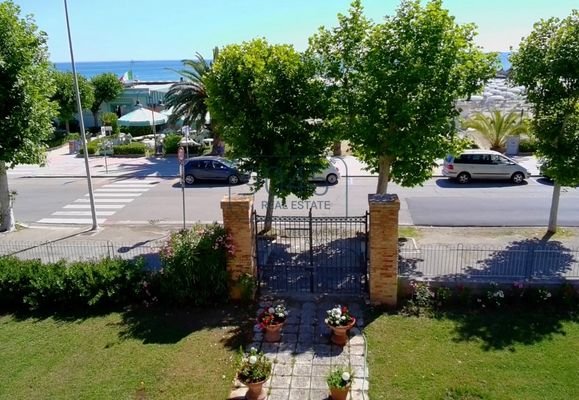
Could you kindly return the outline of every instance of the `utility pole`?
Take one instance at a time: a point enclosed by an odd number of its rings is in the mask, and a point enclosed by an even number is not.
[[[91,210],[92,218],[92,230],[98,230],[98,223],[96,213],[94,196],[90,171],[87,146],[86,136],[83,115],[83,111],[80,97],[79,88],[74,59],[72,42],[70,28],[68,13],[67,0],[64,0],[65,13],[67,26],[68,37],[74,83],[75,87],[77,108],[78,109],[82,144],[83,142],[83,149],[85,165]]]

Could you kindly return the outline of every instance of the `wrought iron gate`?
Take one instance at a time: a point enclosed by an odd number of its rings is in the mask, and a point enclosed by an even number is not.
[[[309,216],[273,216],[271,229],[264,234],[265,216],[258,215],[254,210],[254,220],[256,236],[256,254],[259,278],[262,288],[270,292],[350,293],[357,294],[367,290],[368,213],[362,216],[348,217],[313,217],[310,209]]]

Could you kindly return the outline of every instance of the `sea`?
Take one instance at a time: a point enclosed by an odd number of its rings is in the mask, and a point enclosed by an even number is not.
[[[102,61],[96,62],[76,62],[76,67],[77,73],[89,79],[97,75],[104,73],[115,73],[119,78],[128,71],[132,71],[134,80],[143,81],[179,81],[180,75],[176,72],[183,69],[182,60],[130,61],[112,61],[106,62]],[[498,56],[504,70],[508,70],[511,66],[509,59],[511,52],[501,52]],[[56,69],[62,71],[72,71],[71,62],[61,62],[59,63],[54,63]]]

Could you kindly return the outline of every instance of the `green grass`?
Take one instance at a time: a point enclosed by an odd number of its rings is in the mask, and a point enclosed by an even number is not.
[[[530,313],[512,312],[506,311],[500,314],[468,315],[451,314],[438,318],[418,318],[384,314],[368,324],[366,331],[368,337],[371,399],[405,399],[483,400],[522,399],[528,400],[541,399],[579,399],[579,320],[563,316],[557,316],[552,313],[539,316]]]
[[[239,325],[249,320],[235,316],[246,315],[244,311],[230,308],[214,310],[201,314],[197,312],[167,312],[148,310],[89,317],[71,316],[51,316],[47,317],[3,315],[0,320],[0,399],[218,399],[228,397],[234,373],[233,361],[237,350],[247,337],[247,331]]]
[[[398,231],[399,237],[410,238],[414,238],[416,239],[421,237],[422,235],[421,231],[416,228],[417,227],[409,226],[399,226]]]

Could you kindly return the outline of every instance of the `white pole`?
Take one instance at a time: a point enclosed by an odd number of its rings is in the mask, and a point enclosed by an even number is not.
[[[67,27],[69,46],[71,58],[71,62],[75,88],[76,94],[76,100],[79,118],[81,134],[81,138],[83,145],[83,149],[85,165],[91,210],[92,218],[92,230],[98,230],[98,222],[96,217],[96,213],[94,197],[89,165],[87,145],[84,122],[83,115],[83,111],[80,96],[78,82],[75,65],[73,51],[67,4],[67,0],[64,0],[65,12]]]

